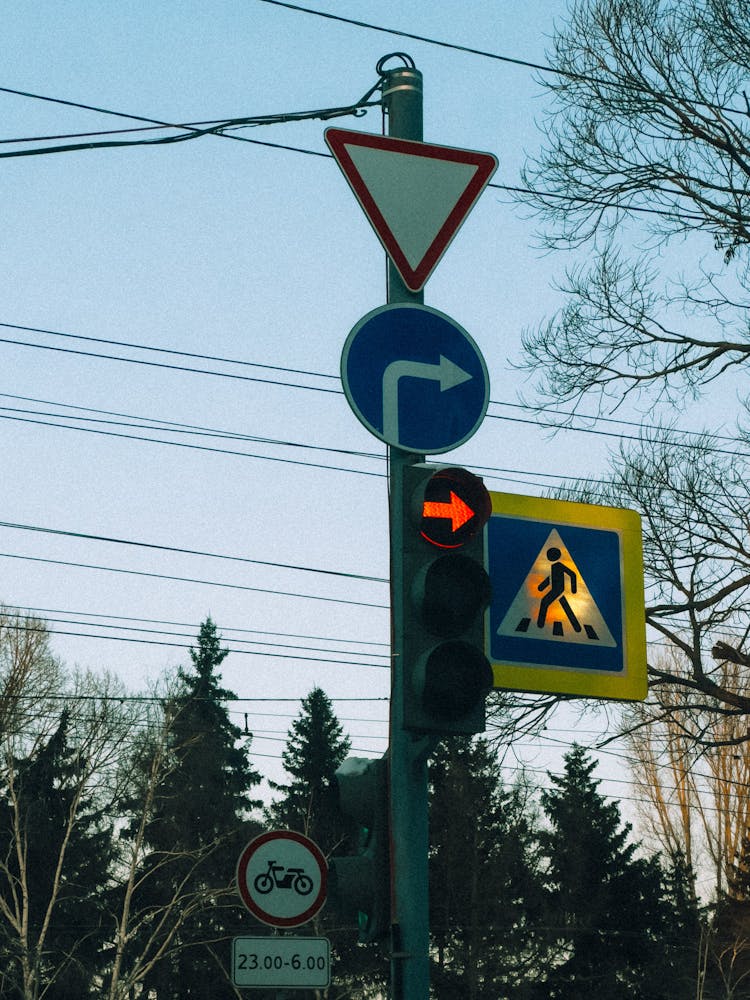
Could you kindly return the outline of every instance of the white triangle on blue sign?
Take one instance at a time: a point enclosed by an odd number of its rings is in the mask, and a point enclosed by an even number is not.
[[[616,648],[617,644],[585,582],[583,575],[575,563],[556,529],[552,529],[523,581],[497,630],[497,635]]]

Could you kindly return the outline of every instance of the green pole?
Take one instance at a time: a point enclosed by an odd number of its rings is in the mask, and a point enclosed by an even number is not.
[[[403,679],[408,666],[404,662],[402,644],[405,595],[402,591],[400,566],[403,552],[403,470],[406,465],[423,460],[425,456],[389,447],[390,497],[392,672],[390,735],[390,776],[392,911],[391,966],[391,1000],[429,1000],[428,829],[427,753],[423,740],[417,740],[403,729]],[[417,141],[423,141],[422,75],[408,60],[409,65],[383,71],[382,93],[388,120],[388,136]],[[388,262],[387,303],[423,302],[423,294],[409,291],[389,258]],[[408,358],[408,344],[404,356]]]

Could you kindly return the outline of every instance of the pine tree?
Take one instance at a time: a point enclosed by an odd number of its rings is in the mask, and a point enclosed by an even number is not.
[[[70,717],[67,710],[62,713],[58,727],[48,740],[37,745],[28,756],[8,762],[0,789],[0,906],[5,915],[0,922],[0,996],[5,1000],[43,996],[48,1000],[67,1000],[95,995],[95,978],[102,965],[102,946],[106,933],[104,925],[104,897],[113,855],[111,824],[88,786],[87,756],[70,743]]]
[[[164,934],[172,934],[164,959],[158,962],[144,983],[145,993],[154,989],[158,1000],[222,1000],[236,997],[228,969],[232,936],[246,924],[246,915],[231,887],[237,858],[244,844],[258,831],[249,814],[262,804],[249,796],[261,777],[249,764],[246,746],[238,745],[243,732],[230,721],[226,704],[235,695],[221,686],[218,668],[229,652],[221,647],[215,624],[209,618],[201,625],[196,649],[191,649],[192,671],[179,670],[180,689],[162,706],[170,722],[167,740],[167,768],[157,791],[154,810],[146,827],[145,841],[151,851],[141,874],[142,889],[135,902],[141,914],[164,914],[177,894],[191,911],[188,920],[176,911],[171,918],[182,920],[177,934],[172,933],[171,920],[165,921]]]
[[[484,739],[455,738],[438,746],[430,766],[431,795],[430,818],[430,920],[434,959],[432,980],[435,996],[441,1000],[495,1000],[499,997],[519,996],[523,982],[535,977],[539,962],[535,924],[539,918],[542,889],[535,848],[535,816],[522,782],[510,789],[504,786],[496,757]]]
[[[709,937],[710,945],[706,973],[707,984],[714,986],[719,994],[744,1000],[750,993],[750,830],[744,837],[728,878],[727,890],[716,903],[714,910],[714,918]]]
[[[282,798],[269,808],[268,817],[276,826],[304,833],[316,842],[326,854],[337,849],[348,828],[338,809],[335,776],[335,771],[345,759],[350,748],[350,741],[336,717],[330,700],[321,688],[316,687],[302,700],[300,714],[291,726],[282,756],[284,767],[291,780],[288,784],[270,782],[272,790],[282,793]]]
[[[282,759],[287,773],[291,779],[287,784],[272,783],[272,788],[283,796],[267,810],[267,817],[274,826],[304,833],[316,842],[326,856],[347,854],[353,852],[356,836],[351,821],[342,815],[338,804],[335,771],[346,758],[351,744],[334,713],[330,698],[317,686],[302,701],[299,716],[291,725]],[[313,932],[329,936],[332,949],[332,961],[336,969],[336,1000],[358,1000],[370,996],[378,996],[388,974],[388,966],[378,945],[358,946],[356,927],[342,927],[336,910],[326,908],[315,919]],[[312,1000],[312,994],[301,992],[299,1000]]]
[[[607,803],[598,790],[599,782],[591,776],[596,763],[576,744],[566,756],[563,776],[549,775],[554,787],[542,793],[541,802],[550,827],[540,833],[540,842],[547,861],[551,938],[557,953],[546,983],[537,995],[545,1000],[582,1000],[596,995],[612,1000],[655,1000],[669,995],[662,957],[668,926],[661,871],[657,860],[638,857],[636,844],[629,843],[630,825],[621,825],[618,803]],[[665,977],[655,983],[652,975],[661,967]]]
[[[662,993],[657,995],[665,1000],[681,1000],[698,995],[698,981],[702,942],[705,938],[704,918],[700,910],[696,893],[695,874],[682,852],[677,852],[669,861],[665,873],[665,891],[666,921],[662,954],[656,956],[657,966],[647,977],[654,983],[662,983]]]

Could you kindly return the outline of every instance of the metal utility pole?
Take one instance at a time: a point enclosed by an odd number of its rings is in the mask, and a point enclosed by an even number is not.
[[[325,140],[388,255],[387,304],[367,314],[351,331],[342,350],[342,385],[354,413],[370,432],[389,446],[392,665],[389,749],[380,773],[387,769],[388,802],[370,787],[382,788],[374,762],[346,761],[336,776],[365,837],[357,858],[332,859],[335,894],[357,912],[361,942],[385,935],[390,914],[392,1000],[429,1000],[428,793],[427,762],[437,740],[447,735],[484,730],[484,701],[493,677],[485,652],[484,614],[491,589],[484,565],[483,530],[491,512],[491,500],[480,479],[465,470],[425,464],[425,456],[452,450],[473,435],[484,417],[489,399],[489,378],[479,347],[455,320],[423,304],[422,288],[497,166],[495,155],[423,142],[422,76],[405,53],[394,53],[378,61],[382,101],[388,124],[386,137],[329,127]],[[378,802],[389,819],[389,852],[379,850]],[[391,899],[382,899],[385,869],[390,868]],[[394,58],[403,64],[393,69],[385,65]]]
[[[403,633],[402,623],[396,619],[403,614],[404,595],[395,592],[402,585],[392,572],[392,672],[390,735],[391,869],[392,887],[392,947],[391,970],[392,1000],[429,1000],[428,807],[427,761],[428,751],[424,738],[417,738],[403,728],[403,682],[405,666],[398,639]],[[378,66],[383,75],[382,93],[390,137],[418,141],[423,141],[423,101],[422,74],[409,61],[409,65],[388,70]],[[424,456],[389,446],[391,566],[395,565],[403,548],[403,478],[405,466],[424,460]],[[392,261],[388,258],[387,303],[423,303],[423,293],[409,291]]]

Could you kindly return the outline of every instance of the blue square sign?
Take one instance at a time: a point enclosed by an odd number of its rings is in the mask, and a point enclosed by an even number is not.
[[[647,693],[644,594],[640,516],[630,510],[491,492],[493,512],[486,529],[488,570],[494,591],[487,618],[487,647],[497,688],[634,700],[643,699]]]

